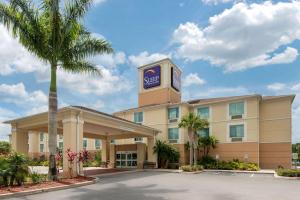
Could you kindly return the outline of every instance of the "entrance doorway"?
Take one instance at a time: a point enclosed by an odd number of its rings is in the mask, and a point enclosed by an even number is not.
[[[135,151],[117,151],[116,154],[116,167],[119,168],[136,168],[137,166],[137,152]]]

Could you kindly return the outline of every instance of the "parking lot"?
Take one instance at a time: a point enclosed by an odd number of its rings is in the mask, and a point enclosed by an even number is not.
[[[276,179],[272,175],[242,174],[204,172],[199,174],[183,174],[155,172],[132,172],[128,174],[122,174],[105,177],[100,178],[99,182],[93,185],[59,191],[44,193],[15,199],[42,200],[77,200],[81,199],[88,200],[94,200],[98,199],[109,200],[164,200],[166,199],[179,200],[236,200],[295,200],[300,198],[300,180],[290,180]]]

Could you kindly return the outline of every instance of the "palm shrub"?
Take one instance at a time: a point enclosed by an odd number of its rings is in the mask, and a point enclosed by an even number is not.
[[[194,164],[195,166],[197,163],[197,152],[198,144],[197,146],[198,136],[197,131],[208,127],[209,125],[208,121],[206,119],[202,119],[197,115],[193,112],[192,112],[182,117],[180,122],[178,125],[179,128],[187,128],[188,130],[188,135],[190,147],[189,149],[190,151],[190,165]]]
[[[103,39],[94,38],[88,30],[82,25],[83,18],[93,2],[93,0],[71,0],[62,2],[59,0],[43,0],[36,5],[34,0],[10,0],[10,3],[0,2],[0,20],[12,34],[27,50],[35,55],[50,66],[50,76],[49,99],[48,111],[49,157],[49,179],[57,179],[57,172],[55,160],[57,141],[57,83],[56,78],[58,68],[73,73],[87,73],[99,75],[101,74],[98,68],[85,59],[91,56],[104,53],[111,53],[112,49],[109,43]]]
[[[10,183],[11,187],[15,181],[19,186],[23,184],[25,180],[29,173],[28,166],[28,161],[24,155],[23,154],[13,153],[8,159],[10,175]]]
[[[219,142],[216,138],[215,136],[207,136],[205,137],[199,137],[198,142],[198,146],[201,148],[203,148],[203,156],[206,157],[207,157],[209,153],[211,148],[215,149],[217,146],[217,145]]]
[[[157,158],[158,168],[167,168],[168,164],[178,162],[179,160],[180,155],[178,150],[170,144],[164,141],[158,140],[156,140],[155,145],[153,148],[153,153],[157,154]]]
[[[9,178],[11,173],[10,172],[10,168],[8,160],[8,158],[4,156],[0,156],[0,186],[8,186],[9,182]]]

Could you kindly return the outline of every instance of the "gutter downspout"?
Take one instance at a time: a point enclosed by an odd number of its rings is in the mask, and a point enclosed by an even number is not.
[[[80,146],[79,142],[80,138],[79,140],[79,126],[80,116],[82,113],[82,111],[81,111],[77,114],[76,119],[76,152],[79,153],[79,144]],[[77,171],[76,169],[77,175],[80,175],[80,170],[79,172],[80,168],[80,164],[81,163],[77,162]]]

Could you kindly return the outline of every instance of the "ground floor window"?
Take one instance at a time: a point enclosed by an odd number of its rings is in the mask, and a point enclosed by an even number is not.
[[[208,137],[209,135],[209,128],[205,128],[203,129],[202,129],[198,131],[197,132],[198,136],[201,137]]]
[[[179,137],[179,129],[177,128],[169,128],[168,131],[168,141],[171,143],[178,143]]]
[[[118,151],[116,154],[116,167],[119,168],[133,168],[137,167],[137,152],[124,152]]]
[[[230,125],[230,138],[243,138],[244,136],[244,125],[242,124],[238,124],[240,125]]]
[[[44,152],[44,144],[40,144],[40,152]]]
[[[59,149],[63,149],[63,142],[59,142],[59,146],[58,144]]]
[[[95,149],[100,149],[100,140],[99,139],[95,139]]]
[[[83,148],[86,149],[87,147],[87,139],[84,139],[83,142]]]

